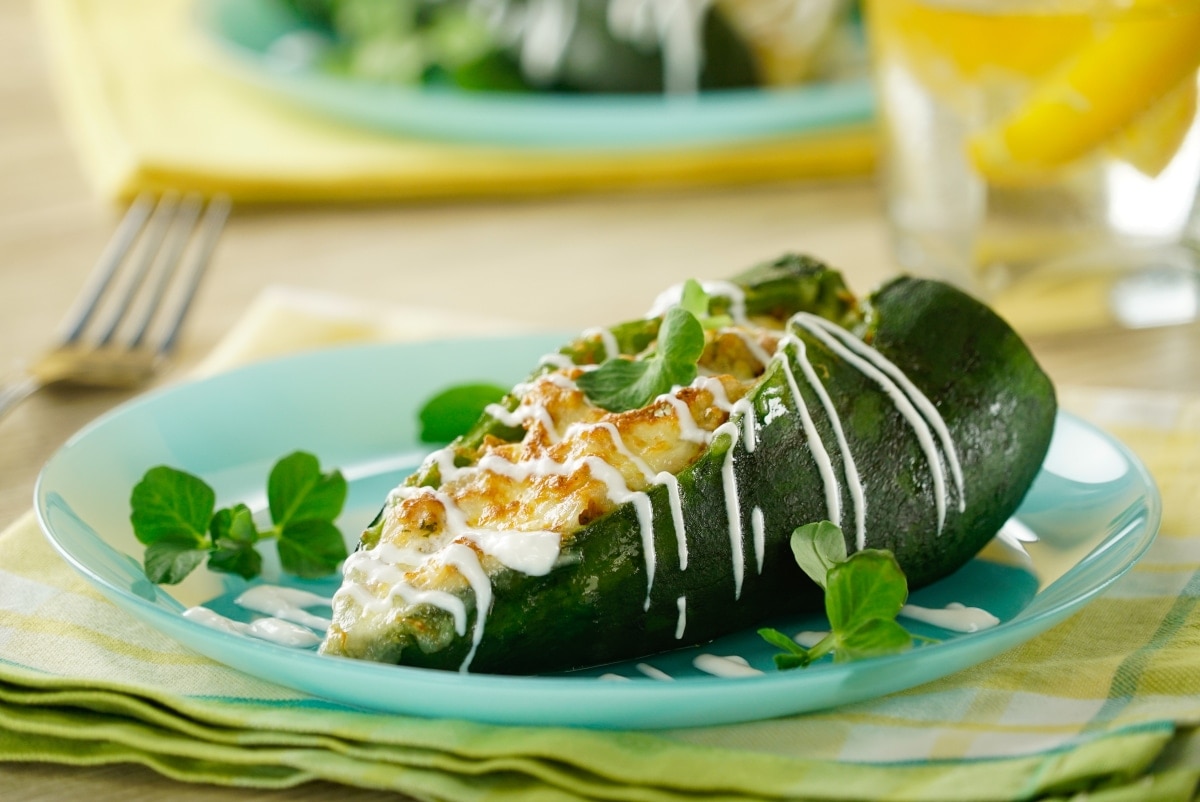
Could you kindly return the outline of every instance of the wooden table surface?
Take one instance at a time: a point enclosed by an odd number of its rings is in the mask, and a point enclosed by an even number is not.
[[[842,268],[855,288],[864,289],[893,271],[878,194],[871,181],[859,181],[649,194],[570,197],[531,201],[235,209],[188,328],[181,353],[162,381],[174,381],[211,348],[264,286],[285,284],[365,298],[525,320],[540,327],[573,328],[619,320],[643,312],[649,292],[688,277],[720,277],[789,249],[811,252]],[[121,211],[95,199],[80,172],[51,94],[45,61],[27,1],[0,4],[0,312],[0,370],[9,374],[50,340],[59,319],[110,234]],[[1057,382],[1200,392],[1200,327],[1192,325],[1133,332],[1112,330],[1030,338],[1037,355]],[[108,391],[79,396],[46,391],[28,401],[0,423],[0,528],[28,510],[38,468],[74,430],[131,395]],[[177,784],[138,767],[71,768],[24,764],[0,766],[0,797],[6,800],[230,800],[247,798],[245,791]],[[256,794],[260,799],[395,799],[395,795],[345,789],[317,783],[288,791]]]

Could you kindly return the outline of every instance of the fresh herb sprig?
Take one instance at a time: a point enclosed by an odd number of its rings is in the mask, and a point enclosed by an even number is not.
[[[214,490],[199,477],[167,466],[152,467],[132,490],[130,518],[136,538],[145,545],[144,566],[148,578],[155,583],[174,584],[183,580],[206,559],[211,570],[252,578],[260,574],[263,560],[254,546],[261,540],[275,539],[282,570],[300,577],[311,578],[329,575],[347,555],[345,542],[334,522],[344,506],[348,485],[339,470],[322,473],[317,457],[299,450],[279,460],[268,475],[267,494],[272,527],[260,531],[249,508],[243,503],[216,510]]]
[[[612,354],[596,370],[580,375],[577,384],[592,402],[609,411],[619,412],[642,407],[654,398],[675,386],[689,384],[697,376],[697,365],[705,346],[704,331],[730,325],[732,319],[727,315],[710,315],[711,298],[699,282],[689,278],[683,285],[679,304],[668,309],[660,326],[655,351],[644,359],[636,360]],[[429,398],[419,412],[420,440],[430,443],[448,442],[467,432],[489,405],[501,401],[508,391],[491,383],[468,383],[450,387]]]
[[[509,390],[491,383],[470,383],[453,386],[439,392],[427,400],[419,411],[418,416],[420,427],[419,440],[428,443],[446,443],[469,431],[490,404],[501,402]]]
[[[909,596],[906,578],[890,550],[864,549],[848,556],[842,531],[835,524],[825,521],[799,527],[792,533],[791,546],[798,565],[825,590],[825,611],[830,624],[830,633],[810,648],[803,647],[779,630],[768,628],[760,629],[758,634],[769,643],[783,650],[774,656],[775,665],[782,670],[804,667],[832,652],[835,663],[902,652],[912,646],[913,638],[895,619]]]
[[[697,376],[697,364],[705,344],[704,332],[696,316],[676,305],[668,310],[659,331],[655,351],[643,359],[609,358],[595,370],[580,375],[576,382],[593,403],[614,413],[642,407],[654,398],[675,386],[689,384]]]
[[[683,285],[679,306],[692,314],[701,324],[702,328],[707,330],[721,328],[732,324],[732,318],[728,315],[712,315],[710,310],[712,298],[703,288],[699,282],[693,279],[688,279]]]
[[[705,347],[705,329],[719,328],[731,322],[726,315],[710,316],[711,298],[697,281],[690,279],[683,286],[679,304],[668,309],[659,330],[654,352],[642,359],[635,360],[617,356],[610,357],[595,370],[581,375],[576,382],[592,402],[609,411],[620,412],[644,406],[657,396],[670,391],[674,387],[691,383],[697,375],[697,365]]]

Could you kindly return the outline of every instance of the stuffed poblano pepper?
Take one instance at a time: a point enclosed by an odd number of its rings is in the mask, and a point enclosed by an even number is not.
[[[700,304],[681,287],[662,294],[646,318],[587,332],[552,355],[462,437],[428,457],[419,470],[395,490],[347,563],[322,652],[383,662],[477,672],[538,673],[600,664],[707,641],[790,610],[820,609],[823,593],[797,566],[788,541],[795,527],[825,519],[840,525],[850,551],[875,547],[892,551],[914,589],[950,574],[974,556],[1017,508],[1047,453],[1056,409],[1053,387],[1018,336],[986,306],[946,284],[911,278],[894,279],[860,302],[847,291],[839,274],[806,257],[789,256],[751,269],[730,282],[705,282]]]

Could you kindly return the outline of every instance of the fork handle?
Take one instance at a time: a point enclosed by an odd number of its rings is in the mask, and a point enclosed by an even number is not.
[[[0,388],[0,420],[19,403],[43,386],[43,382],[35,376],[28,375],[5,383]]]

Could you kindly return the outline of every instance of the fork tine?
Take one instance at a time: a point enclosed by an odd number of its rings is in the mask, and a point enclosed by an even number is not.
[[[194,193],[188,193],[175,210],[175,214],[168,224],[169,232],[155,263],[156,279],[151,295],[142,312],[141,318],[129,343],[134,348],[141,346],[171,283],[171,279],[176,273],[186,246],[193,232],[203,204],[201,197]]]
[[[232,205],[225,195],[214,197],[200,219],[204,203],[199,195],[190,194],[180,202],[177,192],[162,197],[156,206],[151,195],[140,196],[131,205],[87,281],[64,325],[60,342],[27,367],[24,377],[0,385],[0,416],[41,387],[62,383],[93,387],[132,388],[148,380],[175,344]],[[99,310],[106,314],[117,305],[98,344],[86,334]],[[141,315],[132,342],[121,336],[122,342],[113,342],[118,332],[130,329],[129,311],[136,307]],[[152,327],[166,330],[156,346],[146,346]],[[154,320],[169,307],[168,294],[175,298],[174,309],[159,325]],[[133,275],[121,270],[127,262],[135,265]],[[109,290],[114,283],[122,284],[119,290]]]
[[[110,344],[137,296],[160,252],[169,232],[178,204],[178,194],[173,192],[162,195],[143,232],[144,239],[133,270],[128,274],[122,294],[105,325],[97,336],[97,343],[102,346]]]
[[[184,274],[187,283],[173,316],[172,321],[158,348],[158,352],[163,355],[168,354],[174,349],[181,329],[204,274],[209,264],[220,234],[231,209],[231,201],[227,195],[217,195],[212,198],[201,222],[197,246]]]
[[[124,258],[131,249],[154,207],[154,198],[148,194],[141,194],[132,203],[94,267],[87,284],[66,317],[61,339],[64,344],[77,343],[90,322]]]

